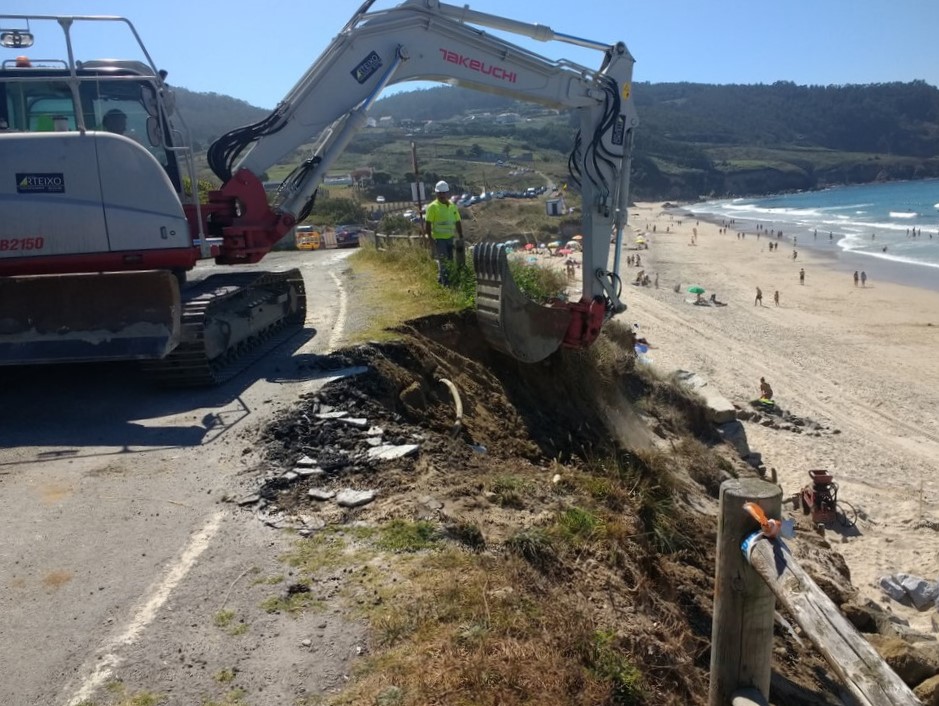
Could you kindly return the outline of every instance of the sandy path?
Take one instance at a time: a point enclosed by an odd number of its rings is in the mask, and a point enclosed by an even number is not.
[[[919,522],[939,518],[939,359],[934,355],[939,337],[939,293],[877,282],[872,262],[867,288],[855,287],[850,276],[832,269],[825,258],[801,249],[794,261],[792,244],[782,240],[777,251],[768,251],[769,235],[738,237],[733,229],[721,235],[718,226],[663,212],[657,204],[640,204],[630,210],[631,227],[641,233],[655,225],[649,250],[640,251],[647,274],[659,273],[660,289],[626,286],[625,297],[630,307],[623,320],[639,323],[641,332],[653,345],[653,364],[664,372],[680,368],[702,373],[727,397],[743,408],[757,395],[761,375],[772,384],[777,401],[785,410],[829,427],[821,436],[802,435],[745,422],[750,448],[763,454],[765,466],[775,468],[785,494],[790,495],[807,483],[809,468],[829,468],[840,486],[839,497],[857,507],[862,518],[855,533],[845,532],[839,547],[850,565],[854,584],[866,595],[881,600],[875,581],[883,574],[904,571],[934,579],[939,573],[939,534]],[[730,305],[720,308],[692,306],[686,288],[698,283]],[[918,627],[929,627],[928,614],[910,616]],[[763,307],[753,305],[756,285],[763,289]],[[624,268],[624,280],[633,280],[638,268]],[[780,307],[773,304],[773,291],[780,291]],[[799,268],[805,268],[805,285],[799,283]],[[697,245],[690,245],[694,227],[698,231]]]

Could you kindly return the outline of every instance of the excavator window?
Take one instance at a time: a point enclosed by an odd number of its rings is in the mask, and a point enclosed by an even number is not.
[[[74,104],[67,86],[64,82],[50,80],[26,83],[13,82],[0,84],[0,97],[2,104],[0,116],[7,124],[6,129],[19,131],[38,132],[75,129],[76,123]]]

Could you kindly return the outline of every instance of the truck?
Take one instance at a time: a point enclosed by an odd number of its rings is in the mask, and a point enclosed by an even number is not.
[[[186,386],[218,384],[236,374],[249,361],[305,324],[305,286],[298,269],[269,273],[256,267],[275,244],[308,217],[323,179],[366,120],[370,109],[387,85],[408,81],[440,81],[577,112],[580,126],[569,157],[570,183],[580,188],[583,200],[584,272],[581,299],[542,306],[527,300],[512,279],[505,248],[495,241],[473,245],[479,323],[486,339],[495,348],[524,362],[540,361],[562,346],[590,346],[606,320],[622,310],[618,243],[626,223],[630,155],[637,120],[631,98],[633,59],[623,42],[607,43],[558,33],[551,29],[431,0],[409,0],[388,9],[372,10],[373,0],[365,1],[269,116],[220,136],[208,149],[205,159],[221,185],[201,195],[191,140],[165,72],[156,66],[134,25],[127,18],[110,16],[0,15],[0,260],[0,365],[122,360],[141,360],[145,370],[163,383]],[[73,40],[81,25],[108,24],[124,30],[140,52],[134,59],[110,59],[82,56]],[[481,28],[596,49],[602,58],[596,70],[562,59],[549,59],[491,34]],[[310,142],[315,146],[268,199],[262,179],[265,171]],[[611,229],[618,233],[615,263],[608,268]],[[37,32],[43,32],[43,55],[29,56]],[[54,56],[44,34],[56,33],[62,43]],[[109,47],[98,47],[99,56],[110,56]]]

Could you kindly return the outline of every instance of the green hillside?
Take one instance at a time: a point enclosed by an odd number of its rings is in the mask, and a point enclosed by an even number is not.
[[[921,81],[906,83],[835,86],[799,86],[784,81],[770,85],[636,84],[633,93],[640,119],[636,137],[631,187],[635,199],[682,199],[818,188],[826,185],[939,176],[939,90]],[[550,179],[563,182],[574,131],[572,115],[467,89],[443,86],[391,95],[377,102],[371,115],[391,118],[361,132],[340,158],[333,172],[372,167],[368,197],[380,192],[387,198],[408,199],[407,183],[411,180],[411,142],[416,143],[424,181],[446,178],[464,190],[511,189]],[[229,129],[261,119],[267,112],[228,97],[178,90],[179,109],[189,125],[198,149]],[[303,148],[285,164],[268,170],[270,179],[282,178],[309,149]]]

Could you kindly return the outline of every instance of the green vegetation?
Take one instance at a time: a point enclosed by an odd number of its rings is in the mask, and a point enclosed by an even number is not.
[[[235,688],[224,694],[220,699],[203,699],[200,706],[248,706],[244,700],[247,692],[240,688]]]
[[[323,199],[317,199],[307,220],[312,223],[330,226],[345,224],[361,224],[365,223],[367,216],[365,209],[353,200],[342,198],[327,198]]]
[[[293,615],[312,609],[322,608],[324,604],[322,600],[318,599],[308,588],[304,591],[289,592],[285,595],[272,596],[262,602],[261,607],[266,613],[285,613]]]
[[[939,176],[939,89],[922,81],[830,86],[798,86],[790,82],[759,85],[656,84],[637,82],[632,90],[640,122],[636,137],[631,188],[635,199],[696,198],[701,195],[777,192],[836,184]],[[362,199],[370,203],[379,190],[389,200],[410,200],[411,142],[417,143],[423,181],[433,184],[440,177],[449,181],[455,192],[523,188],[539,178],[533,171],[514,176],[495,163],[501,159],[544,172],[560,182],[567,178],[566,160],[576,131],[571,114],[468,89],[441,87],[394,94],[379,101],[371,112],[396,119],[396,128],[369,128],[357,135],[331,171],[339,172],[371,166],[376,174],[362,185]],[[198,155],[223,132],[264,118],[268,112],[228,97],[176,89],[179,107],[192,130]],[[309,154],[309,146],[298,146],[297,151],[267,173],[271,180],[280,180]],[[516,113],[519,121],[504,125],[485,114]],[[361,221],[342,215],[334,223]]]
[[[123,682],[119,680],[110,680],[105,685],[106,699],[105,706],[158,706],[167,703],[168,699],[164,695],[147,692],[139,692],[133,693],[129,692]],[[78,706],[99,706],[98,702],[90,700],[81,701]]]
[[[394,552],[415,552],[436,546],[437,529],[432,523],[424,521],[410,522],[398,519],[390,522],[381,528],[377,546],[382,549]]]
[[[437,282],[437,265],[422,240],[414,244],[392,244],[381,250],[363,246],[350,259],[356,274],[365,284],[360,289],[360,295],[366,298],[371,314],[366,328],[353,334],[353,340],[388,340],[398,335],[392,330],[402,322],[421,316],[461,310],[472,306],[475,294],[475,280],[470,272],[458,272],[455,268],[451,270],[452,288],[441,287]]]

